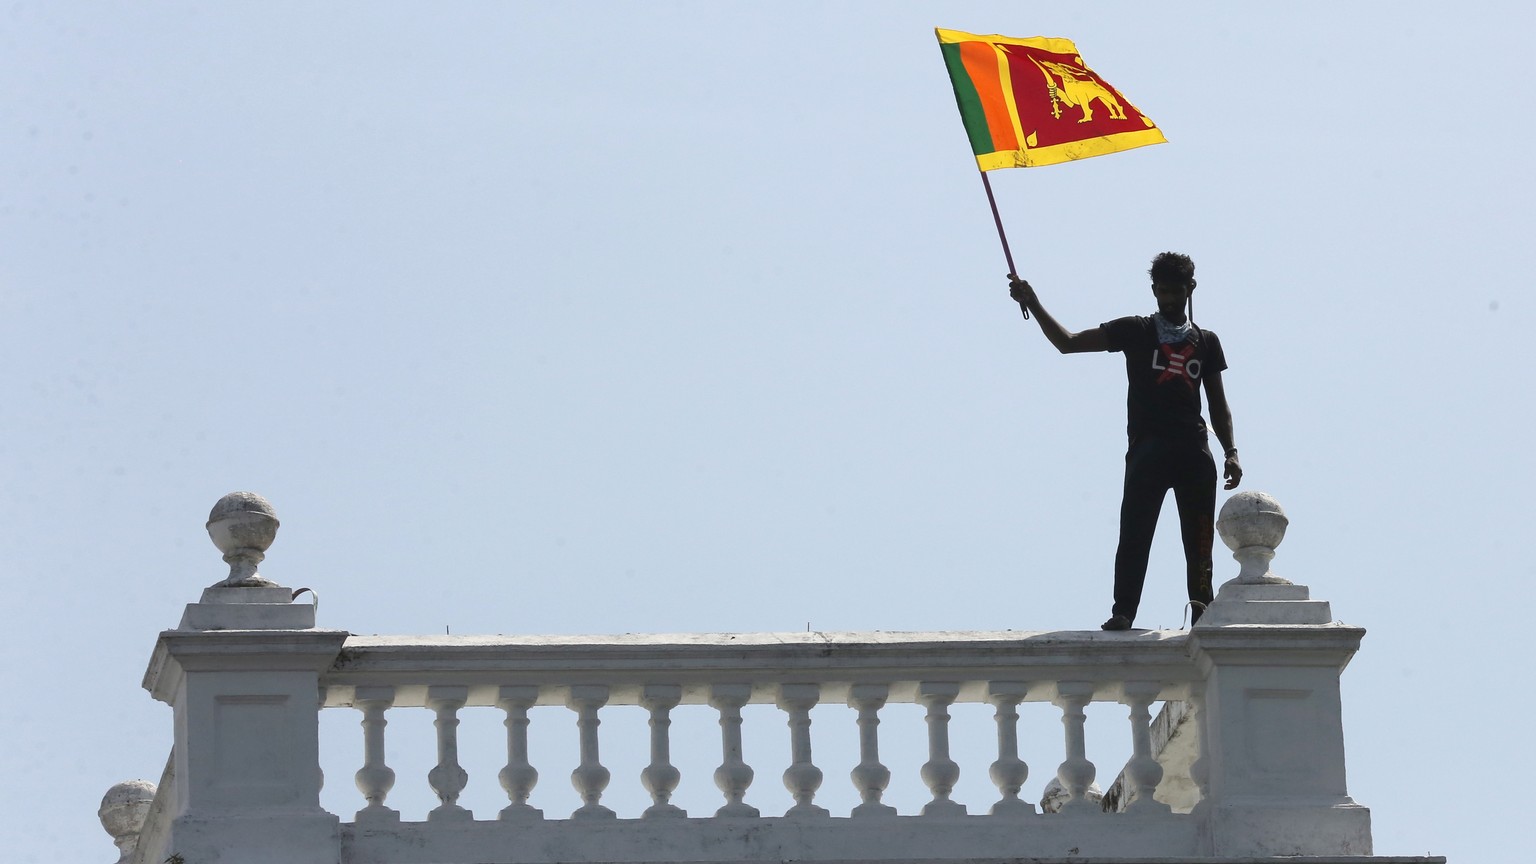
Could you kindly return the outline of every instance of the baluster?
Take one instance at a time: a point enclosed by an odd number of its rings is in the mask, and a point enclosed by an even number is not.
[[[943,815],[966,815],[966,806],[950,799],[951,792],[960,775],[959,765],[949,757],[948,708],[959,694],[959,684],[951,682],[919,682],[918,701],[927,708],[926,722],[928,727],[929,759],[921,768],[921,777],[932,793],[934,798],[923,807],[922,814],[926,816]]]
[[[1057,684],[1058,697],[1053,702],[1063,711],[1062,721],[1065,728],[1065,743],[1066,759],[1058,766],[1057,778],[1067,793],[1067,800],[1063,802],[1058,812],[1064,813],[1083,812],[1101,812],[1099,807],[1088,798],[1088,790],[1096,775],[1095,765],[1086,758],[1085,749],[1084,709],[1093,696],[1094,686],[1091,682],[1065,681]]]
[[[1162,690],[1160,683],[1147,681],[1128,681],[1124,686],[1124,703],[1130,707],[1129,717],[1131,725],[1133,752],[1124,769],[1126,805],[1122,809],[1126,812],[1171,813],[1171,806],[1154,799],[1154,793],[1163,776],[1163,768],[1151,755],[1150,715],[1149,706]]]
[[[525,821],[543,819],[542,811],[528,804],[528,799],[538,780],[538,771],[529,763],[527,733],[529,723],[528,712],[537,702],[540,689],[536,686],[501,686],[498,691],[497,705],[506,713],[508,763],[498,774],[498,778],[511,803],[500,811],[498,819]]]
[[[716,811],[716,817],[759,817],[758,809],[744,803],[743,798],[754,777],[754,770],[743,760],[741,730],[742,720],[741,709],[750,699],[752,686],[745,684],[718,684],[711,687],[710,704],[719,711],[722,736],[723,763],[713,772],[716,785],[726,797],[726,803]]]
[[[615,818],[615,812],[600,804],[601,795],[611,779],[609,770],[600,763],[598,731],[599,724],[598,711],[608,701],[609,689],[606,685],[576,685],[571,687],[566,706],[577,713],[580,748],[580,763],[571,776],[572,783],[585,803],[573,813],[571,818]]]
[[[1188,703],[1193,712],[1194,728],[1197,732],[1197,758],[1189,765],[1189,773],[1192,784],[1196,787],[1198,798],[1192,812],[1199,812],[1205,802],[1209,800],[1209,729],[1206,698],[1203,685],[1197,685],[1192,688]]]
[[[399,812],[384,805],[384,801],[395,781],[395,772],[386,765],[385,748],[385,712],[393,705],[395,694],[393,686],[361,686],[356,688],[352,705],[363,712],[361,724],[363,731],[365,758],[363,766],[355,774],[356,787],[366,800],[366,806],[355,814],[355,822],[380,821],[399,822]]]
[[[879,761],[878,737],[879,711],[887,701],[889,688],[887,684],[854,684],[851,689],[848,700],[849,706],[857,710],[860,745],[860,762],[851,772],[850,776],[863,802],[854,808],[851,815],[857,817],[896,815],[897,809],[880,801],[891,777],[891,771]]]
[[[681,687],[677,685],[647,685],[643,688],[640,703],[649,711],[650,745],[650,763],[641,773],[642,784],[652,796],[653,804],[643,812],[642,818],[671,817],[686,817],[686,811],[670,802],[670,797],[680,781],[680,771],[670,763],[670,711],[680,703]]]
[[[457,729],[459,721],[456,714],[467,702],[468,688],[464,686],[428,686],[426,705],[436,713],[437,753],[438,763],[428,774],[429,783],[442,803],[427,814],[430,820],[472,820],[472,812],[458,805],[457,799],[467,783],[467,772],[458,764]]]
[[[794,817],[829,817],[827,810],[813,803],[814,796],[823,780],[823,772],[812,762],[812,746],[810,733],[811,719],[808,712],[819,702],[820,688],[819,684],[785,684],[780,686],[776,705],[787,713],[790,732],[792,762],[783,775],[783,783],[797,803],[784,815]]]
[[[1017,723],[1019,718],[1018,706],[1028,693],[1029,684],[1021,682],[994,682],[989,683],[988,696],[996,710],[995,717],[997,726],[998,758],[990,767],[989,774],[1002,796],[989,810],[990,815],[1009,815],[1036,812],[1033,805],[1019,798],[1019,793],[1028,776],[1028,765],[1018,757]]]

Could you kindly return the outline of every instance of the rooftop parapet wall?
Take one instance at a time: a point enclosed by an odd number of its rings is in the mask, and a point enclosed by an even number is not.
[[[1333,622],[1328,605],[1268,571],[1286,519],[1269,497],[1245,492],[1222,510],[1221,533],[1244,567],[1192,631],[712,634],[569,637],[363,637],[314,628],[314,610],[255,571],[276,531],[276,516],[258,495],[226,498],[210,517],[210,531],[231,565],[231,576],[188,607],[181,628],[160,634],[144,686],[175,709],[176,747],[151,811],[157,820],[138,860],[198,860],[416,864],[458,862],[951,861],[1118,858],[1223,861],[1280,856],[1370,856],[1370,813],[1347,796],[1338,677],[1365,631]],[[396,773],[386,762],[387,719],[396,711],[432,710],[437,761],[427,778],[439,802],[423,822],[406,821],[388,804]],[[602,712],[613,705],[641,706],[650,718],[650,761],[640,779],[652,802],[639,818],[619,819],[602,801],[612,777],[603,762]],[[539,777],[528,752],[529,709],[553,705],[569,708],[581,756],[570,776],[582,803],[567,819],[528,804]],[[927,759],[920,772],[930,797],[918,813],[900,814],[883,799],[891,771],[881,762],[880,712],[891,703],[919,704],[925,716]],[[967,701],[992,705],[997,757],[988,770],[998,795],[985,813],[972,813],[951,796],[959,769],[950,756],[950,707]],[[781,778],[795,802],[783,815],[762,813],[745,800],[757,774],[741,748],[742,707],[752,704],[774,704],[784,715],[791,761]],[[358,811],[348,820],[319,808],[318,710],[355,709],[361,721]],[[812,750],[811,709],[832,702],[853,708],[852,728],[818,727],[817,734],[856,735],[860,761],[850,776],[862,801],[849,812],[829,813],[816,798],[825,778]],[[721,756],[713,778],[722,798],[714,812],[684,812],[671,801],[680,777],[671,760],[674,747],[705,747]],[[506,759],[501,765],[459,765],[458,717],[464,709],[495,709],[506,725]],[[1123,764],[1095,765],[1086,749],[1084,709],[1093,702],[1121,703],[1131,757]],[[1062,762],[1031,766],[1019,757],[1019,707],[1026,702],[1060,715]],[[476,816],[458,802],[470,774],[497,774],[508,801],[499,813]],[[715,741],[672,740],[673,711],[704,711],[719,723]],[[1043,812],[1018,794],[1030,772],[1056,777]],[[1183,720],[1155,739],[1151,708],[1160,701],[1175,704]],[[1110,807],[1100,803],[1094,780],[1119,774]],[[236,532],[227,521],[254,523]]]

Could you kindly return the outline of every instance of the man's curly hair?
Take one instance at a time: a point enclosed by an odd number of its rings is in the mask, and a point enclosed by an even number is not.
[[[1167,251],[1159,254],[1154,258],[1148,272],[1154,284],[1167,284],[1188,285],[1194,281],[1195,266],[1189,255]]]

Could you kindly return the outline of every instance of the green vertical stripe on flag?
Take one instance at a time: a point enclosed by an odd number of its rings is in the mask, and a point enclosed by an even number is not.
[[[960,45],[955,43],[941,43],[941,49],[951,80],[963,124],[975,155],[979,156],[992,153],[995,149],[979,95],[962,61],[960,54]]]

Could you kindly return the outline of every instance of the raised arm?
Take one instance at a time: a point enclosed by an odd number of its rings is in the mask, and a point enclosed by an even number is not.
[[[1226,479],[1224,489],[1231,490],[1239,485],[1243,472],[1234,443],[1232,417],[1220,372],[1209,372],[1202,378],[1208,399],[1212,428],[1223,449],[1224,457],[1223,475]]]
[[[1010,282],[1010,296],[1036,317],[1045,336],[1060,353],[1102,352],[1109,350],[1107,338],[1102,329],[1097,327],[1074,333],[1061,326],[1041,305],[1033,289],[1026,281],[1014,278]]]

